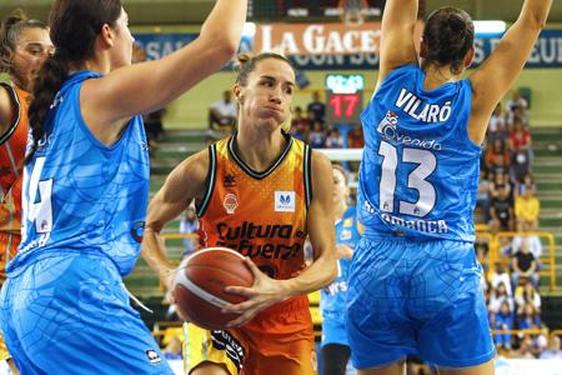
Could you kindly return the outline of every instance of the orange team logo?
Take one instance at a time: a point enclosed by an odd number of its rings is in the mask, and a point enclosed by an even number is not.
[[[225,195],[223,203],[224,208],[226,209],[226,213],[229,214],[234,214],[236,209],[237,208],[239,204],[238,203],[237,196],[234,194],[229,193]]]

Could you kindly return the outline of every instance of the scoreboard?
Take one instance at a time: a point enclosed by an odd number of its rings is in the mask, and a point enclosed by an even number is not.
[[[326,119],[329,124],[339,124],[356,125],[360,123],[360,115],[363,109],[363,94],[365,86],[364,76],[360,74],[328,74],[325,79],[326,99]]]
[[[341,0],[250,0],[248,12],[249,19],[253,21],[258,21],[266,19],[296,20],[310,18],[338,17],[340,13],[338,6]],[[385,0],[367,0],[369,16],[380,16],[384,7]]]

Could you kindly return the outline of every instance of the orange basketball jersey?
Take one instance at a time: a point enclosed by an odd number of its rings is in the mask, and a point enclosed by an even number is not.
[[[21,200],[23,173],[23,165],[28,134],[28,121],[27,112],[29,96],[27,92],[4,83],[0,84],[10,95],[17,112],[17,116],[9,125],[7,129],[0,137],[0,184],[2,188],[0,206],[0,271],[3,271],[5,264],[14,256],[20,241],[21,215]]]
[[[281,155],[266,171],[257,172],[243,162],[235,150],[234,137],[224,139],[209,147],[210,159],[210,166],[208,186],[205,198],[198,207],[201,224],[200,236],[203,247],[220,246],[228,247],[250,258],[263,272],[276,279],[286,279],[294,277],[300,273],[305,266],[304,252],[303,248],[307,233],[307,211],[311,196],[310,151],[309,146],[287,135],[287,144]]]

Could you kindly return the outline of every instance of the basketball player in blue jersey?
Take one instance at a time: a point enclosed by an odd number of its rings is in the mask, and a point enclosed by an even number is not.
[[[0,297],[0,323],[8,347],[21,374],[172,374],[154,339],[130,304],[122,279],[133,267],[139,254],[147,206],[149,167],[147,143],[140,115],[160,108],[224,65],[236,51],[246,14],[247,0],[218,0],[195,41],[161,60],[130,66],[133,40],[127,25],[127,17],[120,0],[55,0],[50,13],[50,35],[57,52],[45,61],[34,84],[33,100],[29,108],[30,140],[24,172],[23,192],[22,239],[18,254],[7,266],[8,279],[2,289]]]
[[[474,56],[474,27],[470,16],[462,10],[449,7],[436,10],[427,19],[422,37],[419,62],[413,37],[418,11],[418,0],[388,0],[383,14],[379,77],[374,94],[362,117],[366,145],[360,169],[358,215],[366,230],[355,251],[350,274],[347,307],[347,324],[353,363],[362,375],[402,375],[405,357],[411,353],[438,367],[440,374],[493,374],[494,351],[482,292],[480,288],[481,267],[476,261],[473,247],[474,231],[472,216],[475,205],[479,171],[479,158],[488,120],[494,108],[519,75],[546,20],[552,0],[525,0],[517,20],[505,34],[488,60],[467,79],[461,78]]]
[[[350,350],[345,325],[345,302],[347,287],[347,281],[353,250],[360,237],[360,229],[357,220],[355,206],[348,205],[350,191],[348,185],[348,176],[345,170],[339,165],[333,165],[334,197],[335,228],[336,234],[336,246],[338,258],[338,276],[331,284],[321,290],[320,308],[322,313],[322,338],[321,342],[322,350],[323,375],[345,375],[347,366],[350,356]]]

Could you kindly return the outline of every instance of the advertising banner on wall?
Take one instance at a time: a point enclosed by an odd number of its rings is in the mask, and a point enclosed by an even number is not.
[[[298,70],[363,70],[376,69],[379,63],[380,23],[368,22],[356,28],[346,28],[340,23],[313,24],[293,23],[281,23],[257,25],[255,38],[244,37],[241,42],[241,51],[245,52],[252,51],[256,52],[269,51],[282,52],[289,56]],[[526,68],[562,68],[562,29],[543,30],[526,64]],[[198,35],[194,33],[143,33],[135,35],[136,40],[144,47],[148,59],[158,59],[172,52],[195,39]],[[475,56],[473,66],[477,67],[490,55],[497,46],[501,38],[501,34],[482,34],[475,37]],[[420,22],[416,28],[415,40],[420,40],[423,26]]]

